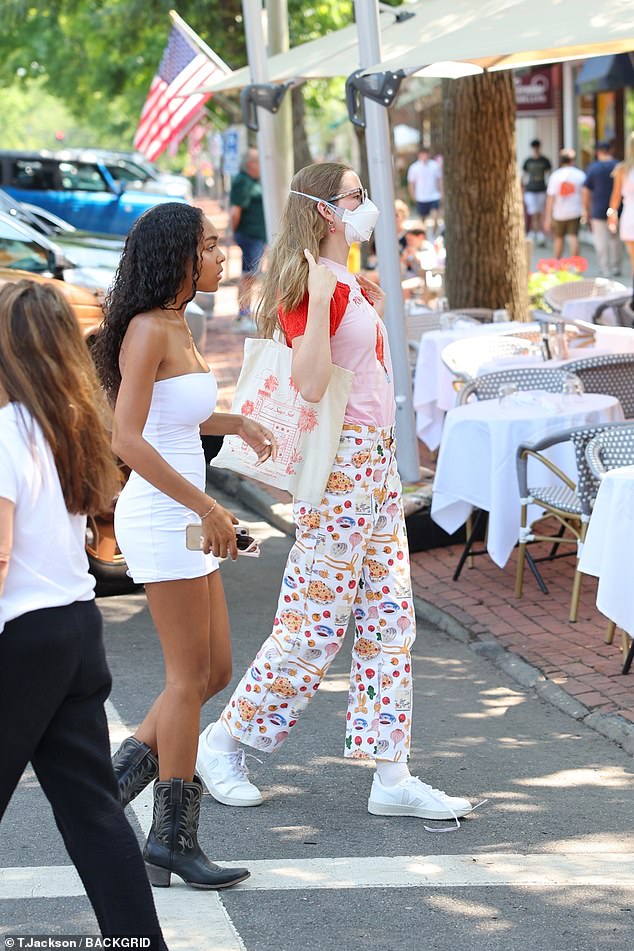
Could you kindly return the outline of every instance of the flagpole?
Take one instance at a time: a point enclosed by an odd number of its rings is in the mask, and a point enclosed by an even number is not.
[[[227,75],[231,73],[231,69],[174,10],[170,10],[169,14],[175,27],[179,29],[184,36],[188,39],[202,52],[210,59]]]

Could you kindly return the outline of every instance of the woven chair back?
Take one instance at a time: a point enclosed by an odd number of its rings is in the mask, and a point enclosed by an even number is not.
[[[619,399],[626,419],[634,418],[634,353],[625,353],[591,357],[570,361],[566,365],[566,369],[575,374],[582,380],[585,392],[590,393],[600,393],[613,396]]]

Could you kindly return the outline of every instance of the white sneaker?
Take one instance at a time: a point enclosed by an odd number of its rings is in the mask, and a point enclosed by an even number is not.
[[[384,786],[377,775],[375,773],[367,809],[371,814],[387,816],[412,816],[430,820],[457,819],[472,811],[473,805],[466,799],[448,796],[444,791],[436,789],[424,783],[417,777],[411,776],[392,786]]]
[[[263,802],[259,789],[248,780],[248,770],[245,764],[245,754],[241,749],[228,753],[211,749],[209,745],[209,734],[214,724],[210,724],[200,735],[196,764],[196,768],[212,796],[218,801],[226,805],[242,807],[257,806]]]

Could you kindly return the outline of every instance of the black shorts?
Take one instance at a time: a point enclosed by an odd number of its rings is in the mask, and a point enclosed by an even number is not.
[[[416,204],[418,214],[422,217],[426,217],[430,212],[434,210],[438,210],[440,202],[439,200],[434,200],[430,201],[422,202],[417,201]]]

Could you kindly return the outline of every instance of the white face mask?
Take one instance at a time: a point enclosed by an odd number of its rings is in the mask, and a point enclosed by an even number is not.
[[[355,209],[343,209],[327,201],[305,193],[291,190],[291,193],[303,196],[318,203],[322,203],[333,209],[340,217],[345,226],[345,237],[348,244],[359,242],[368,241],[371,237],[380,212],[376,205],[368,198]]]

